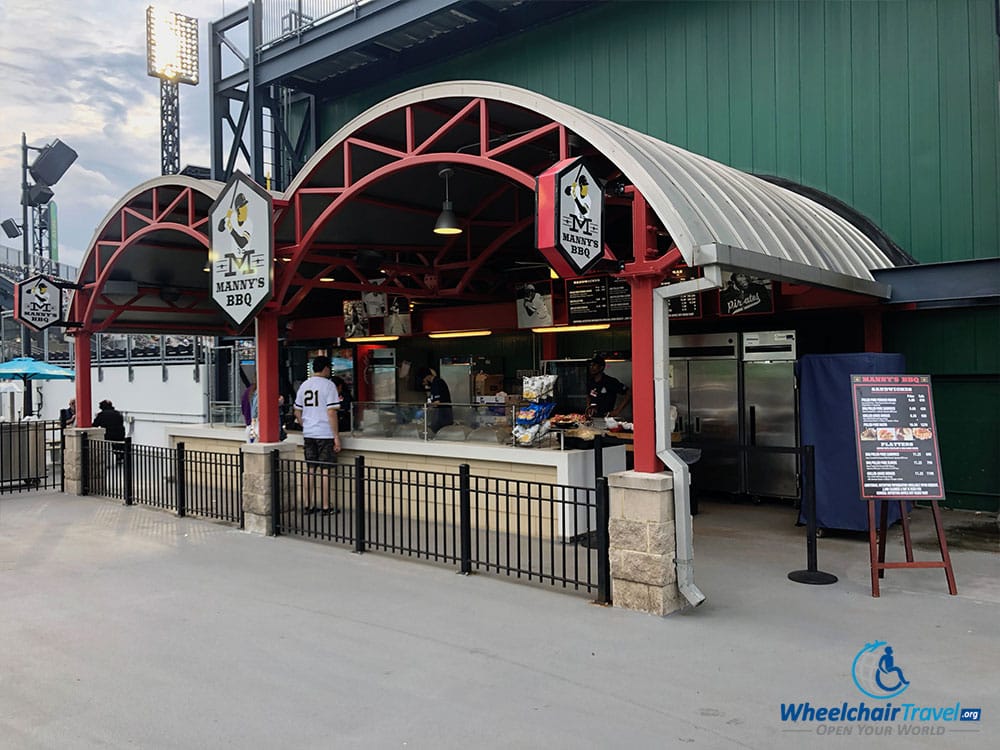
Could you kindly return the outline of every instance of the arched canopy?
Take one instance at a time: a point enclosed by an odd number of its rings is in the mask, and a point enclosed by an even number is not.
[[[268,309],[293,318],[338,315],[340,301],[374,289],[432,304],[501,300],[517,283],[548,277],[547,265],[534,246],[535,177],[567,156],[583,155],[601,178],[622,184],[625,196],[608,199],[605,272],[649,269],[650,255],[635,259],[630,191],[643,195],[664,242],[651,250],[662,261],[678,257],[704,270],[706,286],[719,285],[722,271],[740,269],[773,279],[816,285],[887,298],[889,287],[874,280],[871,271],[895,266],[893,259],[850,222],[810,198],[570,106],[520,88],[491,82],[457,81],[420,87],[387,99],[347,123],[317,151],[275,203],[275,298]],[[85,331],[235,333],[210,298],[209,275],[203,272],[209,245],[208,209],[223,187],[219,182],[164,175],[134,188],[105,216],[93,238],[81,272],[74,310]],[[432,232],[446,189],[439,173],[444,165],[454,169],[448,194],[465,230],[459,237],[441,238]]]
[[[74,297],[74,316],[85,332],[108,330],[119,332],[218,334],[233,333],[224,315],[210,299],[209,275],[203,271],[208,255],[208,210],[222,188],[221,183],[176,175],[154,178],[134,188],[115,205],[98,225],[80,269],[78,283],[81,287]]]
[[[365,290],[365,272],[351,264],[360,247],[376,250],[376,265],[412,297],[467,293],[475,287],[468,278],[447,283],[443,276],[449,269],[464,274],[478,256],[477,272],[487,276],[539,262],[529,225],[534,199],[523,177],[532,178],[560,158],[581,153],[598,162],[604,178],[620,180],[641,193],[688,265],[701,267],[717,284],[723,270],[743,269],[765,277],[887,297],[889,288],[873,279],[871,270],[894,266],[893,260],[852,224],[809,198],[625,127],[524,89],[491,82],[457,81],[424,86],[387,99],[347,123],[317,151],[284,193],[289,207],[277,221],[277,238],[296,277],[286,276],[282,305],[287,313],[325,282],[341,289]],[[443,246],[430,233],[444,190],[436,172],[442,163],[457,166],[451,187],[457,215],[468,217],[470,233]],[[608,239],[616,258],[627,262],[632,248],[619,245]],[[516,226],[523,230],[500,240],[500,230]],[[487,249],[497,262],[481,259]]]

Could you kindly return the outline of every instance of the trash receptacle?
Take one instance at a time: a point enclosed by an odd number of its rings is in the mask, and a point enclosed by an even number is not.
[[[45,451],[45,422],[13,422],[0,424],[0,482],[22,484],[39,484],[46,474]]]

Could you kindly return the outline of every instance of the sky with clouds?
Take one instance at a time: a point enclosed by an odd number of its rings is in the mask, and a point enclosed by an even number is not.
[[[0,0],[0,181],[0,219],[21,220],[21,132],[26,133],[29,146],[43,146],[58,137],[77,152],[79,157],[53,189],[59,210],[60,261],[78,266],[99,221],[130,188],[160,174],[159,81],[146,75],[145,48],[145,3],[125,0]],[[235,0],[173,0],[162,7],[199,19],[201,81],[197,87],[180,85],[181,165],[210,166],[209,84],[206,52],[207,24],[243,5]],[[2,245],[21,248],[21,240],[0,235]],[[38,153],[29,151],[29,164]]]

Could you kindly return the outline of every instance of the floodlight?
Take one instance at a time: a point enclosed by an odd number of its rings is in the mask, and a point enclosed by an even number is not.
[[[150,5],[146,11],[147,65],[147,75],[176,83],[197,84],[199,79],[198,60],[198,23],[197,19]]]
[[[29,167],[29,171],[36,183],[47,186],[54,186],[77,158],[77,152],[57,138],[52,143],[42,148],[39,155]]]
[[[0,222],[0,225],[8,238],[13,239],[21,235],[21,228],[14,219],[9,218]]]
[[[40,184],[33,184],[28,187],[27,192],[27,201],[26,205],[31,206],[40,206],[49,202],[53,198],[54,193],[48,186]]]

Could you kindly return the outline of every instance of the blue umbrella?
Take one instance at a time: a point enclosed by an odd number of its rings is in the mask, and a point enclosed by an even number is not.
[[[46,380],[75,379],[74,371],[28,357],[20,357],[0,364],[0,380],[21,379],[24,385],[24,394],[25,414],[29,415],[31,411],[30,404],[30,380]]]
[[[26,385],[28,380],[46,380],[75,379],[74,371],[28,357],[20,357],[0,364],[0,379],[21,379]]]

